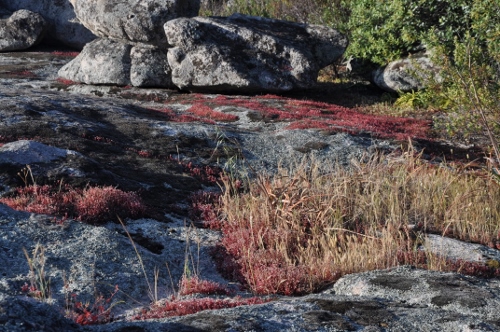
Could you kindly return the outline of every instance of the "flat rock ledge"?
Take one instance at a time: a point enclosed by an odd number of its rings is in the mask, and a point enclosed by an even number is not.
[[[29,299],[18,297],[7,297],[0,301],[0,331],[22,331],[41,328],[45,331],[55,331],[62,328],[66,331],[213,331],[472,331],[497,331],[500,327],[498,313],[500,309],[500,282],[496,280],[482,280],[453,273],[444,273],[419,270],[408,267],[348,275],[341,279],[331,288],[322,293],[296,298],[284,298],[264,304],[201,312],[186,316],[144,321],[119,321],[100,326],[80,327],[73,324],[56,313],[55,308],[47,304],[36,303]]]

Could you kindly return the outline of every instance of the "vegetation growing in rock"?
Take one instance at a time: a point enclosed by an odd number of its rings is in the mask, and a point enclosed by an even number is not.
[[[125,192],[117,188],[111,186],[97,187],[88,187],[84,189],[74,188],[68,185],[53,186],[49,185],[34,185],[17,188],[14,194],[9,197],[1,197],[0,202],[14,209],[35,213],[51,215],[62,220],[68,218],[72,218],[94,224],[100,224],[111,220],[115,220],[117,215],[132,217],[138,217],[145,211],[145,207],[137,194],[130,192]]]
[[[242,194],[233,187],[230,177],[223,180],[225,190],[219,205],[221,222],[209,221],[209,226],[220,225],[223,236],[216,258],[225,274],[246,284],[256,294],[273,294],[298,295],[317,291],[346,274],[407,264],[438,270],[450,270],[487,276],[500,276],[500,270],[478,264],[459,264],[420,250],[419,246],[428,232],[441,234],[467,241],[477,242],[492,246],[500,241],[500,206],[496,203],[500,198],[500,185],[484,171],[475,171],[450,165],[440,166],[424,161],[410,151],[400,156],[377,157],[367,162],[354,163],[350,171],[335,166],[328,172],[320,171],[314,163],[302,164],[296,171],[283,170],[272,178],[262,176],[248,185],[250,191]],[[205,213],[204,217],[214,217]]]

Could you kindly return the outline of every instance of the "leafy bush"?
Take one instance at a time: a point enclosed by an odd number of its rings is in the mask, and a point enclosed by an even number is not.
[[[351,12],[347,28],[350,38],[348,53],[358,58],[365,59],[375,63],[383,65],[391,61],[418,50],[420,45],[425,41],[425,37],[430,30],[446,47],[451,48],[454,36],[463,36],[470,24],[470,9],[473,1],[469,0],[402,0],[390,1],[370,0],[350,1],[350,8]]]
[[[460,37],[456,36],[453,40],[452,53],[434,36],[428,36],[429,41],[434,50],[435,55],[433,61],[442,68],[443,83],[430,86],[429,90],[435,90],[437,95],[447,102],[443,108],[450,114],[449,119],[445,124],[450,134],[458,134],[466,136],[479,133],[487,135],[494,150],[496,159],[500,162],[500,155],[496,138],[500,133],[500,3],[491,1],[476,1],[471,8],[471,28]]]

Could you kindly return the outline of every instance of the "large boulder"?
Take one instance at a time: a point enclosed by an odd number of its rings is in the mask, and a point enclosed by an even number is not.
[[[394,93],[416,91],[425,88],[429,79],[440,80],[439,73],[439,69],[432,62],[427,53],[423,53],[406,58],[393,61],[386,66],[378,69],[373,72],[372,77],[373,83],[383,90]]]
[[[188,90],[219,91],[231,90],[245,92],[265,91],[276,92],[288,91],[299,88],[309,88],[315,85],[319,70],[341,57],[348,43],[347,38],[335,30],[323,26],[302,24],[264,18],[235,14],[229,17],[211,17],[181,18],[165,23],[165,31],[169,44],[173,46],[168,52],[168,60],[172,70],[172,80],[179,88]]]
[[[62,43],[73,48],[80,49],[87,43],[96,38],[91,32],[80,23],[76,17],[72,6],[68,0],[34,0],[0,0],[0,6],[12,11],[16,11],[22,9],[26,9],[40,14],[48,23],[48,32],[46,40],[51,42]]]
[[[190,17],[198,15],[201,0],[92,0],[70,0],[74,7],[77,16],[83,24],[95,34],[100,37],[105,37],[136,42],[159,44],[166,44],[166,39],[162,27],[166,21],[179,17]]]
[[[27,10],[19,10],[12,14],[9,18],[0,20],[0,51],[8,51],[23,50],[31,47],[39,43],[45,34],[47,24],[41,15]]]
[[[73,60],[59,70],[58,75],[63,78],[68,80],[90,84],[108,84],[125,86],[130,85],[140,87],[155,87],[174,88],[171,81],[170,70],[167,60],[167,55],[165,50],[151,45],[141,43],[133,45],[125,42],[104,38],[100,38],[86,45],[82,52]]]

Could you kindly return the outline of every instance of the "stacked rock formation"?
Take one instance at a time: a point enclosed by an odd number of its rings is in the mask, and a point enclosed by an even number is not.
[[[65,79],[88,84],[110,84],[149,87],[179,88],[191,91],[276,92],[281,92],[314,87],[320,69],[332,63],[342,56],[347,46],[347,39],[336,30],[321,26],[302,24],[236,14],[229,17],[196,17],[200,5],[199,0],[182,1],[168,0],[129,1],[119,0],[70,0],[80,21],[100,38],[86,46],[80,55],[61,69],[58,74]]]
[[[87,28],[100,38],[86,45],[81,54],[71,62],[60,70],[59,75],[67,79],[88,84],[105,84],[128,85],[143,87],[159,87],[172,88],[170,69],[167,60],[167,40],[162,28],[165,22],[178,17],[190,17],[198,14],[200,4],[199,0],[182,1],[178,0],[135,0],[131,1],[119,0],[70,0],[73,5],[76,15]]]

